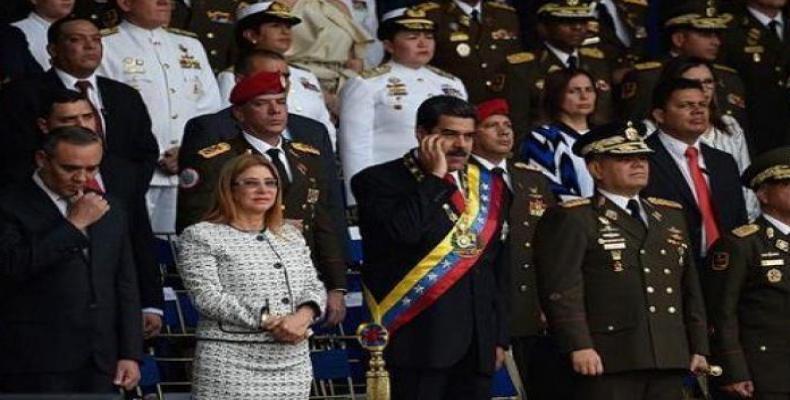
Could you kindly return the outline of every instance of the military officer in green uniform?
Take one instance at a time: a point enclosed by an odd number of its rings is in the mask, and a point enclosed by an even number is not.
[[[417,5],[416,9],[424,10],[426,17],[434,22],[436,46],[435,53],[431,63],[435,66],[460,78],[466,86],[470,102],[474,104],[491,98],[502,97],[504,88],[511,84],[507,68],[507,56],[521,51],[520,29],[517,16],[514,9],[502,1],[486,0],[439,0],[435,2],[428,2]]]
[[[750,147],[756,155],[781,145],[790,144],[790,98],[788,94],[788,69],[790,65],[790,22],[787,18],[786,0],[747,0],[740,10],[731,29],[726,30],[725,37],[724,62],[738,71],[746,87],[745,101],[749,118],[748,133]]]
[[[276,166],[283,191],[284,216],[286,221],[300,228],[311,251],[314,263],[328,291],[344,291],[346,286],[345,267],[342,250],[327,210],[327,182],[320,168],[321,164],[319,151],[311,146],[281,138],[287,122],[286,93],[286,80],[279,73],[261,72],[238,83],[231,95],[234,116],[243,128],[243,133],[229,140],[220,142],[202,149],[193,154],[184,155],[180,162],[180,184],[178,196],[177,225],[182,228],[200,221],[208,210],[221,168],[228,160],[245,153],[256,153],[268,158]]]
[[[573,152],[584,158],[596,184],[597,194],[590,198],[569,201],[547,211],[538,224],[534,241],[539,294],[552,333],[561,351],[567,353],[574,370],[580,376],[574,387],[577,399],[628,400],[681,399],[683,380],[689,370],[697,372],[707,371],[708,341],[702,291],[691,255],[684,216],[680,204],[659,198],[640,198],[639,193],[647,184],[649,173],[647,154],[653,152],[642,139],[644,127],[638,122],[616,123],[595,128],[581,137],[573,146]]]
[[[787,312],[790,301],[790,147],[781,147],[758,156],[742,177],[744,185],[755,190],[764,214],[751,224],[739,227],[715,243],[709,255],[702,282],[706,293],[709,320],[713,332],[711,343],[713,359],[722,365],[724,373],[720,382],[724,391],[736,397],[766,400],[790,400],[790,317]]]
[[[508,98],[524,98],[524,92],[528,92],[528,110],[524,109],[521,101],[513,104],[513,115],[514,123],[520,133],[522,127],[540,123],[544,117],[541,102],[545,78],[550,72],[570,68],[579,68],[588,71],[594,79],[594,84],[598,94],[596,111],[592,118],[593,124],[604,124],[610,122],[614,114],[612,90],[612,72],[603,51],[596,47],[581,47],[588,35],[587,30],[588,23],[595,20],[593,4],[576,0],[551,0],[538,9],[538,31],[543,41],[541,47],[534,52],[516,54],[508,58],[515,70],[512,84],[507,88],[510,92]]]
[[[585,41],[585,45],[597,46],[603,51],[615,75],[618,75],[618,71],[627,69],[647,55],[647,32],[646,28],[648,11],[648,0],[603,0],[597,2],[596,9],[597,19],[588,23],[588,30],[591,36]],[[619,79],[615,78],[615,82],[619,82]]]

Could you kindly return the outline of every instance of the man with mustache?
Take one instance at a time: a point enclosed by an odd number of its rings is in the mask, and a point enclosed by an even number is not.
[[[642,194],[665,198],[682,204],[689,232],[692,254],[700,267],[708,249],[722,233],[747,223],[745,200],[741,189],[737,164],[731,155],[700,142],[700,137],[706,129],[710,111],[700,82],[680,78],[666,81],[659,84],[653,94],[652,116],[658,126],[658,131],[645,141],[654,152],[650,157],[652,172],[649,183]]]
[[[539,294],[552,333],[561,352],[567,353],[574,370],[579,376],[574,385],[575,398],[589,400],[678,400],[682,395],[683,379],[689,371],[700,373],[708,370],[705,356],[708,352],[707,331],[702,294],[694,262],[689,253],[689,242],[681,205],[668,200],[640,196],[639,192],[647,185],[650,168],[647,155],[653,152],[642,139],[644,127],[641,123],[628,121],[609,124],[594,129],[582,136],[573,146],[574,153],[584,158],[597,187],[594,197],[568,201],[548,211],[538,223],[534,241]]]
[[[451,96],[436,96],[424,101],[417,110],[416,131],[419,147],[408,152],[402,158],[367,168],[352,178],[352,189],[357,200],[365,260],[362,273],[374,322],[387,329],[391,340],[384,355],[392,377],[392,398],[397,400],[444,399],[490,399],[491,377],[495,369],[501,365],[509,340],[504,305],[506,267],[500,258],[502,225],[506,210],[507,190],[501,171],[490,170],[468,161],[475,133],[476,109],[465,101]]]

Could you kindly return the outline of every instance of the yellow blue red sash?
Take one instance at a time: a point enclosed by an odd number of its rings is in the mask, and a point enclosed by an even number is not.
[[[465,201],[464,211],[448,234],[423,258],[406,275],[380,302],[376,302],[370,292],[365,289],[365,296],[374,321],[385,326],[391,335],[398,329],[431,305],[460,279],[479,259],[498,230],[503,206],[504,183],[501,178],[488,171],[473,164],[468,164],[466,177],[468,191]],[[457,248],[454,237],[462,228],[467,232],[476,236],[479,250],[476,254],[465,254]]]

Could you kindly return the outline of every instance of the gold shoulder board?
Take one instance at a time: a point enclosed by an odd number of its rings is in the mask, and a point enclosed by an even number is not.
[[[169,28],[165,28],[167,31],[176,34],[184,36],[192,37],[193,38],[197,38],[198,36],[197,34],[193,32],[175,28],[167,27]]]
[[[109,36],[115,34],[119,32],[119,30],[118,26],[114,26],[114,27],[103,29],[100,32],[101,36]]]
[[[662,66],[661,62],[655,61],[647,61],[649,62],[638,63],[634,65],[634,68],[638,70],[647,70],[659,68]]]
[[[663,206],[678,209],[683,209],[683,207],[680,203],[673,201],[665,199],[654,197],[648,197],[646,200],[655,205]]]
[[[454,75],[439,68],[429,65],[424,66],[431,71],[443,77],[453,80],[461,80],[458,78]]]
[[[647,6],[648,4],[647,0],[623,0],[624,3],[638,5],[643,6]]]
[[[561,207],[566,208],[571,208],[580,206],[590,204],[591,202],[589,198],[584,198],[580,199],[576,199],[565,201],[561,203],[560,204]]]
[[[377,67],[367,70],[363,71],[360,75],[363,79],[368,79],[383,75],[391,70],[391,66],[388,64],[384,64]]]
[[[319,150],[307,144],[302,143],[298,142],[291,142],[291,147],[301,152],[306,153],[317,155],[321,154]]]
[[[584,47],[579,49],[579,53],[587,57],[599,59],[603,59],[604,57],[604,53],[599,48],[591,47]]]
[[[753,224],[747,224],[734,229],[732,233],[738,237],[743,238],[758,232],[760,228],[759,225]]]
[[[440,8],[439,4],[435,2],[426,2],[410,7],[415,10],[426,11],[427,11]]]
[[[515,168],[538,172],[542,172],[538,168],[532,165],[524,163],[525,162],[517,162],[513,164]]]
[[[507,56],[507,61],[511,64],[518,64],[532,61],[536,58],[534,54],[530,52],[521,52],[517,53],[511,54]]]
[[[731,67],[719,64],[713,64],[714,69],[728,72],[733,73],[737,73],[737,71]]]
[[[517,10],[511,6],[500,1],[494,0],[490,1],[486,2],[486,4],[492,7],[501,9],[515,12]]]
[[[202,149],[198,151],[198,154],[207,159],[212,158],[228,151],[232,148],[227,142],[221,142],[216,144]]]

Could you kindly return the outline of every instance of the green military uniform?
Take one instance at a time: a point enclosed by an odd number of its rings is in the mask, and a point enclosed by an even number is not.
[[[653,92],[659,81],[664,67],[671,58],[666,57],[662,59],[644,62],[635,64],[633,69],[625,76],[621,88],[621,111],[623,117],[631,119],[644,119],[649,117],[652,106],[652,98]],[[733,116],[744,128],[748,122],[745,99],[745,90],[743,82],[734,69],[720,64],[713,64],[713,73],[716,80],[716,87],[715,92],[717,109],[721,114]]]
[[[777,219],[771,221],[769,215],[758,218],[753,224],[742,226],[723,236],[711,249],[703,278],[706,294],[709,318],[713,329],[711,344],[715,361],[721,364],[724,372],[720,384],[754,381],[756,399],[790,399],[790,317],[788,313],[790,302],[790,236],[780,228],[783,223]],[[785,147],[763,154],[744,173],[744,182],[754,190],[764,182],[790,179],[790,148]]]
[[[617,35],[614,27],[602,19],[599,5],[599,17],[597,21],[589,21],[588,30],[592,36],[585,43],[600,48],[604,53],[612,69],[629,66],[643,58],[647,53],[646,43],[647,35],[646,27],[648,10],[648,0],[612,0],[620,20],[631,43],[627,45]]]
[[[233,64],[232,49],[234,45],[234,29],[235,13],[242,1],[238,0],[190,0],[188,23],[184,29],[194,32],[205,48],[209,61],[215,74],[216,74]]]
[[[284,218],[302,221],[302,232],[312,253],[312,257],[321,278],[328,290],[345,289],[346,285],[345,266],[342,249],[327,210],[327,183],[320,169],[321,165],[320,154],[315,148],[301,143],[285,141],[282,146],[289,163],[292,177],[288,190],[283,194]],[[212,205],[215,187],[222,167],[229,160],[244,153],[257,152],[241,135],[202,149],[192,154],[183,155],[179,161],[181,170],[176,224],[180,229],[200,221]]]
[[[790,111],[790,97],[788,97],[788,73],[790,66],[790,31],[785,17],[784,41],[780,41],[748,11],[743,8],[733,27],[725,32],[724,63],[738,71],[746,87],[745,100],[749,120],[747,137],[752,151],[758,154],[784,144],[790,144]]]
[[[708,349],[705,313],[698,277],[691,255],[683,211],[679,204],[667,200],[652,198],[635,200],[642,213],[638,218],[600,192],[591,198],[569,201],[549,210],[538,223],[534,241],[539,293],[551,330],[561,351],[567,353],[583,349],[594,349],[602,359],[604,375],[579,380],[576,391],[586,399],[646,399],[680,399],[684,374],[689,367],[692,354],[707,355]],[[652,152],[631,124],[596,128],[584,135],[574,144],[574,152],[582,157],[643,154]]]
[[[427,18],[433,21],[435,26],[436,49],[431,64],[460,78],[466,86],[470,102],[476,104],[489,99],[503,96],[503,89],[511,84],[506,65],[507,56],[521,51],[520,31],[518,19],[514,9],[503,2],[484,0],[481,5],[480,21],[475,22],[452,0],[443,0],[439,2],[427,2],[414,7],[424,10]]]

